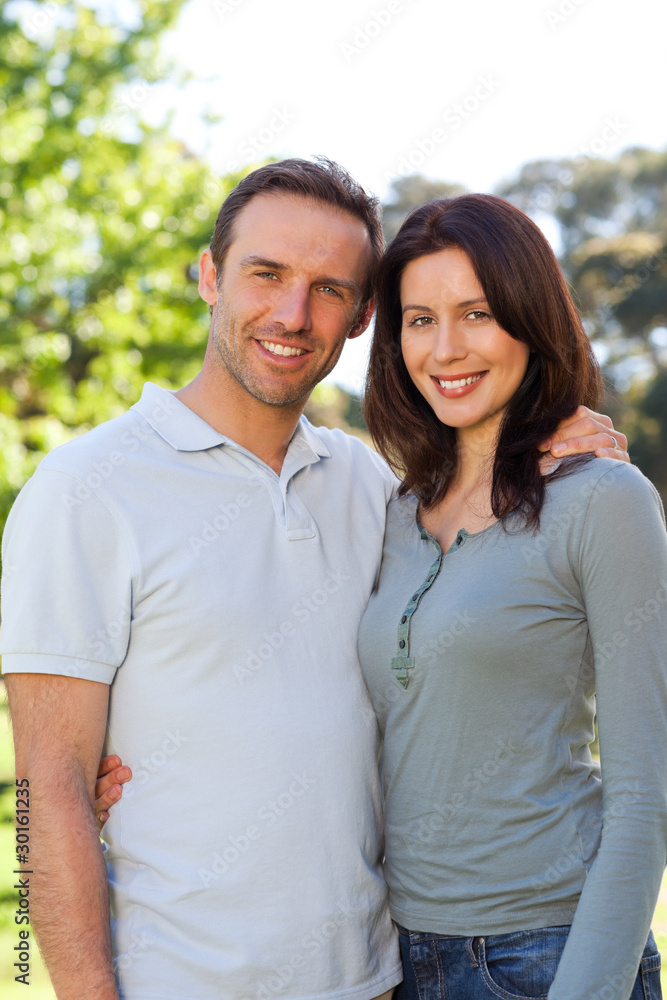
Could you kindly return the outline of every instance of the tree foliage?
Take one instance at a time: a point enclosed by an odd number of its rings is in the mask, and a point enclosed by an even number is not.
[[[141,120],[141,106],[152,85],[168,71],[158,56],[159,33],[172,22],[183,0],[142,0],[135,25],[103,21],[80,2],[51,3],[20,6],[24,16],[17,21],[16,4],[0,3],[1,102],[0,217],[0,315],[3,331],[0,346],[0,481],[5,483],[4,508],[44,454],[66,439],[120,412],[137,399],[145,379],[176,386],[193,375],[200,364],[209,316],[197,293],[193,269],[201,249],[208,243],[216,212],[234,177],[222,183],[163,128],[150,128]]]
[[[653,335],[667,320],[667,153],[631,148],[612,161],[582,158],[572,161],[543,161],[526,165],[517,179],[500,191],[530,213],[548,212],[558,225],[563,246],[562,263],[576,288],[593,337],[603,339],[609,349],[611,364],[618,364],[629,356],[643,359],[657,371],[666,369],[667,357]]]
[[[440,198],[454,197],[467,191],[462,185],[430,180],[420,175],[416,174],[395,179],[392,183],[388,200],[383,206],[383,228],[386,241],[391,240],[408,214],[415,208],[435,199]]]
[[[153,87],[174,71],[160,56],[160,34],[173,23],[184,0],[134,0],[134,9],[103,4],[98,14],[79,0],[0,0],[0,323],[0,526],[12,498],[47,450],[124,410],[136,400],[147,378],[173,388],[193,377],[200,364],[210,317],[197,292],[194,269],[201,249],[207,245],[219,205],[238,177],[219,178],[169,134],[168,126],[148,127],[141,115]],[[563,265],[577,293],[591,336],[606,348],[608,373],[623,391],[605,405],[631,437],[633,459],[667,493],[667,154],[634,148],[612,161],[583,158],[530,163],[501,192],[541,221],[548,215],[559,228]],[[409,210],[429,200],[463,193],[463,186],[414,176],[396,179],[384,209],[385,233],[391,239]],[[363,433],[358,402],[342,391],[322,386],[309,405],[314,419]]]
[[[611,161],[581,157],[574,160],[540,161],[525,165],[517,178],[499,192],[539,219],[546,214],[557,224],[562,246],[561,262],[573,286],[592,339],[600,346],[609,383],[621,396],[615,412],[630,436],[632,457],[667,498],[667,153],[634,147]]]

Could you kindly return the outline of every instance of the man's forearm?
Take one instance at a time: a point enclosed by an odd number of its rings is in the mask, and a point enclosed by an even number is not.
[[[113,971],[111,951],[107,878],[95,820],[86,789],[74,779],[45,780],[33,774],[30,778],[31,880],[35,890],[31,900],[31,918],[39,945],[58,1000],[118,1000]]]

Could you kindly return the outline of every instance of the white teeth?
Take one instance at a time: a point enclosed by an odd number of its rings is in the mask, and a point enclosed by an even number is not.
[[[464,379],[452,380],[447,380],[437,379],[442,388],[451,389],[459,388],[465,385],[469,385],[477,381],[482,378],[484,373]]]
[[[284,356],[288,357],[293,356],[299,356],[305,353],[305,349],[301,349],[296,347],[290,347],[266,341],[260,341],[260,344],[266,349],[272,353],[280,356]]]

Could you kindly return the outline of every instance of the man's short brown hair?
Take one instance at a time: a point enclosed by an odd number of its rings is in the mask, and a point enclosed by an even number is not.
[[[364,223],[369,234],[371,246],[371,262],[363,290],[364,302],[372,297],[376,269],[384,248],[379,199],[367,193],[346,170],[330,159],[320,156],[314,161],[292,158],[260,167],[243,178],[225,199],[219,212],[210,246],[211,257],[219,282],[225,258],[234,238],[234,224],[238,215],[254,196],[264,193],[287,193],[331,206],[348,213]]]

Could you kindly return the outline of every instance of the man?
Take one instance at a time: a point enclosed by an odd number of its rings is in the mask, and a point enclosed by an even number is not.
[[[212,1000],[216,998],[314,997],[365,1000],[390,992],[401,976],[381,875],[381,807],[376,765],[376,728],[357,662],[356,631],[380,563],[385,509],[394,481],[383,463],[354,438],[311,426],[300,416],[311,389],[332,369],[347,338],[362,335],[372,316],[372,276],[382,243],[377,205],[336,164],[292,160],[262,168],[243,180],[221,208],[211,246],[200,261],[200,292],[213,311],[203,369],[191,384],[174,394],[149,384],[132,410],[50,454],[22,493],[8,521],[3,557],[12,570],[4,586],[1,648],[14,724],[17,777],[30,779],[32,915],[58,1000],[87,996],[102,1000]],[[106,875],[91,803],[102,746],[132,766],[135,777],[105,828],[114,941],[110,933]],[[584,417],[569,429],[594,435],[572,450],[616,445],[603,425]]]

